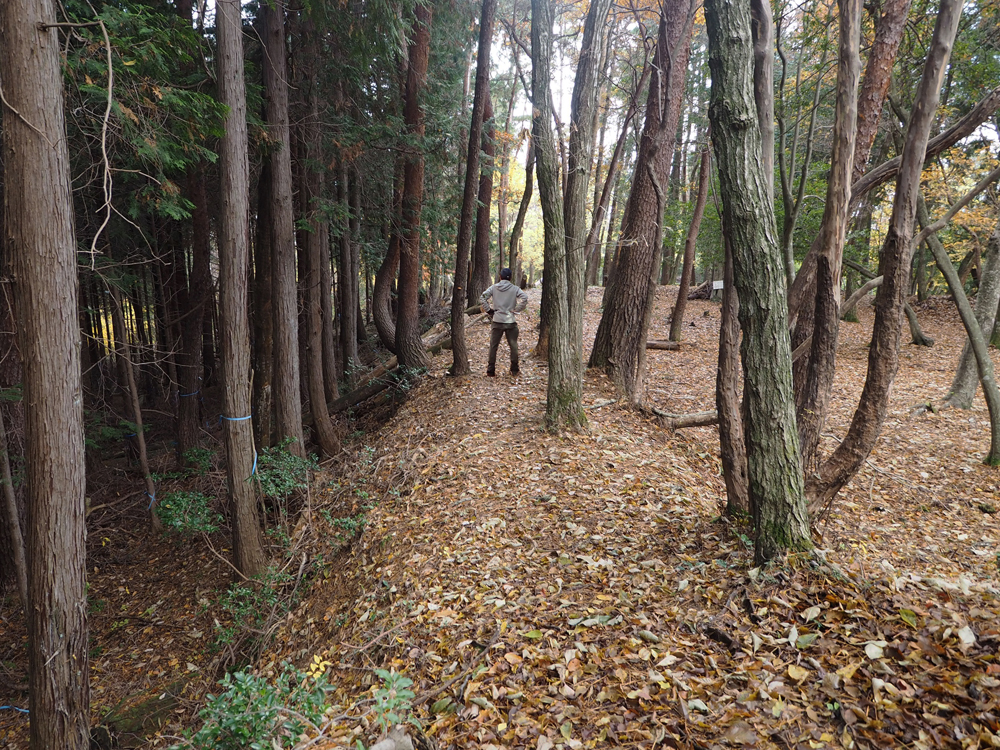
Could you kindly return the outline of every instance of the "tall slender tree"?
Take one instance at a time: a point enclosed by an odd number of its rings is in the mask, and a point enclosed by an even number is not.
[[[921,173],[927,148],[930,129],[935,117],[941,89],[961,15],[962,0],[942,0],[922,77],[917,88],[914,107],[909,120],[897,178],[891,218],[880,256],[879,273],[884,280],[876,298],[872,340],[868,356],[868,373],[859,403],[845,438],[831,455],[807,478],[806,487],[811,508],[817,509],[829,502],[860,468],[874,446],[887,415],[890,390],[898,368],[903,308],[908,291],[912,254],[912,238]]]
[[[2,132],[4,179],[4,251],[13,260],[20,351],[23,361],[26,426],[28,609],[27,613],[30,697],[30,743],[32,748],[82,750],[89,746],[89,674],[85,579],[85,479],[77,268],[68,149],[65,133],[60,45],[56,27],[56,4],[50,0],[11,0],[0,4],[0,67],[4,91]]]
[[[284,0],[275,0],[261,5],[264,31],[264,76],[267,123],[276,148],[271,157],[271,234],[274,329],[274,386],[273,393],[278,439],[292,438],[287,450],[299,456],[305,456],[300,373],[294,220],[292,197],[291,146],[289,127],[287,55]]]
[[[605,295],[605,309],[600,322],[588,365],[606,370],[619,390],[633,401],[639,398],[639,363],[646,344],[642,334],[653,278],[653,264],[658,258],[655,240],[663,219],[658,210],[658,192],[667,190],[672,152],[669,146],[676,136],[688,59],[692,18],[691,2],[683,1],[665,5],[660,19],[657,42],[647,100],[646,114],[631,188],[622,221],[612,274]]]
[[[453,362],[450,371],[452,375],[467,375],[470,371],[465,334],[466,287],[468,283],[470,250],[474,223],[474,213],[479,175],[480,145],[489,84],[489,64],[492,36],[497,0],[484,0],[482,6],[472,113],[466,157],[466,171],[456,250],[456,259],[451,314]]]
[[[705,7],[712,81],[710,117],[719,176],[725,226],[732,244],[735,286],[739,296],[739,317],[743,335],[741,351],[744,379],[745,429],[750,497],[755,527],[755,560],[759,563],[778,557],[787,550],[811,548],[792,396],[791,355],[785,306],[785,278],[776,238],[773,210],[760,153],[761,139],[753,88],[753,48],[749,0],[707,0]]]
[[[217,0],[218,69],[219,99],[228,107],[224,134],[220,141],[220,178],[219,278],[223,384],[223,418],[235,566],[243,576],[252,577],[263,569],[265,561],[256,496],[250,479],[255,462],[250,406],[249,380],[250,366],[248,304],[249,234],[249,177],[246,99],[242,40],[243,36],[240,0]]]
[[[402,366],[414,368],[425,367],[428,361],[419,333],[420,236],[424,180],[424,158],[422,142],[426,127],[423,101],[429,60],[432,11],[431,5],[417,4],[414,9],[413,38],[409,47],[409,64],[404,95],[404,119],[408,135],[417,142],[408,146],[405,152],[402,204],[402,236],[400,250],[398,311],[396,325],[396,347],[398,360]]]

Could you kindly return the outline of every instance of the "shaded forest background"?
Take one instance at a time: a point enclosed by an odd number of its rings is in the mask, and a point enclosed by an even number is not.
[[[758,564],[813,547],[810,530],[862,468],[880,436],[900,358],[900,327],[906,319],[914,344],[934,345],[921,328],[921,303],[949,294],[970,337],[942,406],[970,408],[981,380],[990,412],[988,464],[1000,463],[1000,406],[988,346],[1000,343],[1000,215],[995,183],[1000,172],[1000,9],[992,2],[741,3],[731,18],[723,4],[498,3],[259,3],[117,2],[25,3],[49,15],[33,29],[57,41],[63,136],[48,138],[18,98],[19,66],[7,65],[3,83],[4,294],[0,303],[0,448],[5,456],[0,568],[10,612],[64,585],[41,576],[37,501],[49,481],[74,497],[46,506],[91,535],[65,591],[78,600],[100,540],[131,524],[195,541],[225,532],[231,627],[261,630],[250,610],[272,607],[325,566],[286,556],[311,504],[310,478],[321,466],[346,472],[353,439],[390,415],[442,349],[451,352],[453,377],[471,374],[465,329],[476,324],[480,294],[509,266],[520,285],[541,288],[535,357],[546,366],[545,424],[551,429],[585,430],[584,371],[606,373],[616,398],[673,428],[717,424],[727,515],[747,523]],[[66,145],[75,295],[67,278],[47,290],[80,337],[79,396],[63,429],[72,443],[82,430],[86,481],[63,482],[38,458],[32,408],[47,392],[32,377],[27,274],[35,256],[20,227],[49,220],[24,197],[19,145],[36,137]],[[686,301],[721,297],[716,403],[697,413],[663,409],[652,392],[652,349],[685,350]],[[877,296],[870,360],[856,414],[829,436],[839,322],[871,291]],[[86,687],[74,686],[72,659],[87,663],[85,636],[52,690],[78,690],[75,717],[46,740],[73,746],[88,735]],[[245,666],[259,654],[264,642],[234,631],[225,643],[224,669]],[[670,329],[654,335],[657,287],[676,284]],[[602,287],[599,323],[584,327],[584,300]],[[32,686],[49,664],[41,649],[30,658]],[[340,519],[346,539],[361,531],[354,508]],[[3,680],[18,688],[27,679],[11,661]],[[36,646],[46,618],[22,623]],[[19,11],[11,4],[3,27],[12,39]],[[40,717],[50,692],[32,688]],[[738,38],[745,44],[732,54],[723,42]]]

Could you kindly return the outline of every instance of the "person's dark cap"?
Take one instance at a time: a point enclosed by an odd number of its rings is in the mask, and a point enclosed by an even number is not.
[[[501,280],[510,280],[512,276],[511,269],[509,268],[503,268],[500,272],[500,276]]]

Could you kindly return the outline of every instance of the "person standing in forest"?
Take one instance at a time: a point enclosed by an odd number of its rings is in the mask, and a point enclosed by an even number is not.
[[[518,329],[515,314],[521,312],[526,308],[528,301],[527,293],[511,282],[512,270],[504,267],[500,272],[500,281],[486,289],[480,297],[480,303],[484,313],[490,315],[492,321],[487,375],[494,378],[497,352],[500,341],[505,335],[510,349],[511,375],[519,374]]]

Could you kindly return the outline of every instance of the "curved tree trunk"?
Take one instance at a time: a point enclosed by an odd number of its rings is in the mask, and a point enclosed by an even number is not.
[[[396,327],[396,349],[400,365],[412,368],[425,368],[429,360],[419,337],[420,227],[423,187],[424,159],[421,144],[405,150],[403,198],[402,203],[402,236],[400,256],[398,311]],[[422,99],[425,86],[429,54],[432,11],[429,6],[417,5],[414,10],[415,19],[413,40],[409,49],[409,66],[405,90],[404,119],[409,137],[421,141],[425,131],[425,122]]]
[[[669,145],[676,135],[690,45],[690,1],[667,4],[660,20],[658,38],[647,102],[647,110],[631,191],[626,206],[616,255],[614,272],[604,296],[604,308],[589,361],[589,367],[599,367],[607,371],[617,388],[630,399],[634,399],[639,356],[646,343],[640,337],[651,281],[651,267],[656,249],[653,245],[663,217],[658,215],[656,191],[651,176],[655,175],[662,189],[667,190],[671,155]]]
[[[869,351],[867,378],[858,407],[846,436],[831,456],[807,480],[806,487],[811,509],[818,509],[828,503],[860,468],[874,446],[887,414],[890,389],[898,368],[903,305],[908,288],[912,254],[912,238],[920,176],[926,153],[930,128],[936,112],[941,86],[961,14],[962,0],[943,0],[907,130],[889,227],[881,253],[880,274],[884,280],[876,299],[872,341]]]
[[[393,206],[391,225],[386,254],[376,274],[372,299],[372,316],[381,343],[391,352],[395,354],[395,323],[391,306],[391,293],[399,263],[400,233],[400,221],[402,202],[403,159],[401,155],[397,155],[395,166]]]
[[[277,436],[279,440],[291,438],[293,442],[287,447],[290,452],[301,457],[305,456],[303,429],[298,332],[298,304],[296,283],[294,217],[292,200],[291,148],[289,126],[284,1],[273,5],[266,3],[261,6],[264,30],[265,54],[263,63],[266,103],[266,117],[271,136],[278,146],[271,157],[272,186],[271,236],[274,327],[274,399]]]
[[[249,323],[247,315],[247,274],[249,255],[249,178],[246,99],[245,92],[240,0],[217,0],[218,78],[221,102],[229,108],[220,142],[220,173],[219,276],[223,385],[223,406],[224,436],[227,460],[227,482],[233,538],[234,565],[243,576],[251,577],[261,572],[265,563],[257,503],[252,483],[248,481],[252,474],[255,456],[250,415],[249,383]]]
[[[692,274],[694,262],[695,249],[702,219],[704,215],[707,199],[710,176],[710,147],[707,142],[702,150],[700,162],[699,184],[695,207],[686,238],[680,282],[673,312],[668,340],[677,342],[681,341],[683,326],[683,321]]]
[[[30,696],[30,747],[83,750],[89,746],[89,673],[85,578],[86,556],[84,445],[78,316],[78,281],[69,160],[65,137],[61,62],[58,32],[42,25],[56,23],[56,4],[48,0],[8,0],[0,5],[0,68],[3,72],[4,106],[2,137],[4,176],[7,187],[4,198],[4,251],[12,259],[18,308],[19,340],[23,363],[26,422],[26,472],[28,503],[27,556],[29,595],[27,617]]]
[[[860,71],[860,54],[861,0],[841,0],[839,4],[839,53],[837,73],[835,116],[830,170],[823,216],[819,232],[819,251],[817,255],[817,291],[811,351],[805,379],[796,393],[796,411],[800,448],[804,470],[809,474],[817,464],[819,442],[829,406],[835,368],[840,316],[840,294],[842,259],[846,238],[857,121],[857,94]]]
[[[812,547],[804,499],[792,394],[791,355],[785,307],[785,276],[775,235],[773,211],[760,154],[760,133],[751,85],[753,68],[750,8],[721,0],[710,0],[705,6],[709,43],[709,61],[712,77],[710,116],[723,204],[723,216],[732,244],[735,286],[739,296],[739,317],[743,333],[741,352],[744,380],[745,428],[750,496],[755,528],[755,560],[758,564],[775,558],[790,549],[807,549]]]
[[[489,65],[496,0],[484,0],[482,8],[473,104],[466,160],[466,168],[463,197],[456,247],[456,260],[452,298],[451,317],[453,361],[450,372],[453,376],[470,374],[470,369],[465,334],[465,314],[467,296],[465,292],[469,274],[469,256],[473,230],[474,207],[479,179],[479,157],[483,123],[489,84]],[[515,231],[520,228],[516,222]]]
[[[976,299],[976,319],[981,329],[988,337],[994,328],[1000,301],[1000,222],[999,220],[988,242],[983,261],[983,271]],[[971,407],[979,382],[976,360],[968,339],[963,349],[946,401],[952,406],[965,409]],[[918,215],[922,224],[929,223],[929,217]]]
[[[924,228],[917,239],[925,239],[933,254],[939,269],[944,276],[957,306],[968,337],[967,347],[971,347],[974,354],[989,413],[991,429],[991,443],[989,453],[983,462],[991,466],[1000,466],[1000,395],[994,373],[993,363],[988,350],[988,343],[983,328],[979,323],[964,291],[963,285],[946,250],[936,235],[936,229],[930,224],[922,194],[918,200],[918,212],[921,224]],[[943,228],[944,222],[936,223],[938,229]]]

